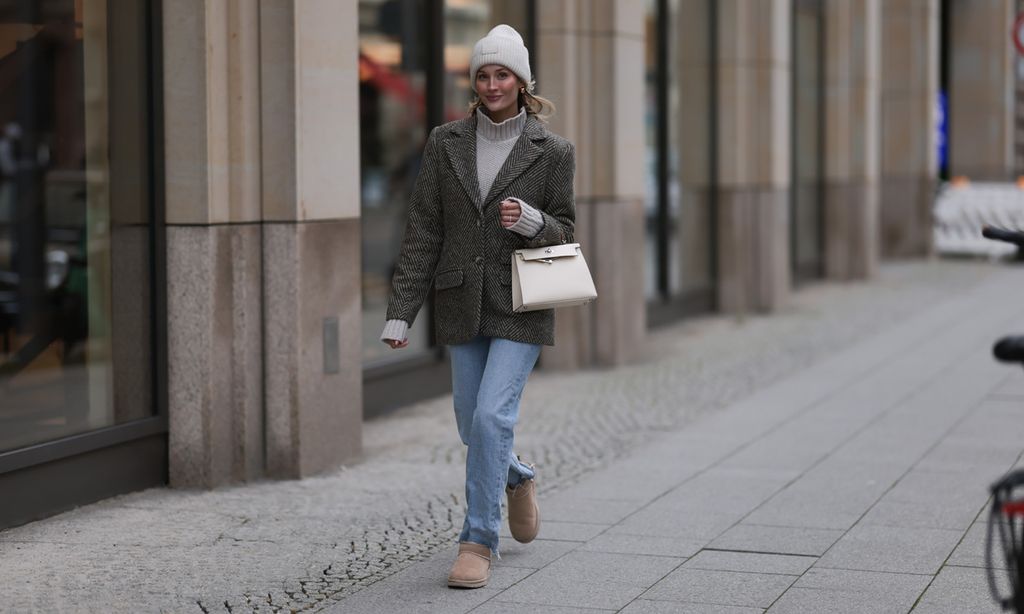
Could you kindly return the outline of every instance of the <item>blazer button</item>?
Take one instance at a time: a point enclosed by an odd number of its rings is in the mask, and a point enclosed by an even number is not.
[[[477,265],[478,263],[478,265],[483,263],[483,257],[481,256],[476,256],[474,260]]]

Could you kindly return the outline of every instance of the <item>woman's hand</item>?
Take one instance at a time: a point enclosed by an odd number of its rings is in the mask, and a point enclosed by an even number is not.
[[[409,339],[406,339],[399,341],[391,339],[388,339],[384,341],[393,349],[401,349],[407,347],[409,343]]]
[[[502,201],[499,205],[500,222],[504,228],[508,228],[514,225],[519,220],[521,213],[521,208],[518,201],[507,199]]]

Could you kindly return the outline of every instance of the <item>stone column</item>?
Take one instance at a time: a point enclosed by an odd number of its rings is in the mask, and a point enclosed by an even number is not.
[[[949,108],[949,166],[951,175],[964,175],[973,180],[1004,181],[1013,177],[1013,136],[1014,48],[1009,37],[1014,18],[1013,0],[950,1],[951,16]]]
[[[163,3],[164,51],[164,95],[168,305],[168,371],[171,486],[208,487],[261,475],[263,468],[263,405],[261,345],[261,256],[259,154],[259,114],[252,109],[258,97],[255,44],[258,36],[258,8],[244,0],[187,0]]]
[[[362,415],[360,208],[358,109],[358,3],[329,0],[260,0],[262,34],[260,40],[263,203],[263,289],[267,472],[271,476],[300,477],[339,466],[360,451]]]
[[[936,126],[935,108],[937,103],[939,64],[938,38],[939,22],[939,0],[888,0],[882,3],[882,57],[880,225],[882,257],[924,256],[930,254],[932,235],[932,211],[937,177]]]
[[[718,137],[718,292],[720,309],[727,312],[770,311],[784,305],[790,290],[790,250],[789,225],[791,60],[790,55],[791,2],[787,0],[768,0],[753,2],[742,0],[724,0],[718,3]]]
[[[359,350],[359,199],[358,178],[356,4],[323,0],[186,0],[164,3],[164,95],[168,302],[168,358],[171,485],[208,487],[268,475],[296,477],[333,467],[359,451],[361,434],[361,368]]]
[[[825,5],[825,268],[827,277],[842,280],[868,278],[876,272],[878,257],[878,213],[880,90],[880,0],[827,0]]]
[[[538,93],[553,100],[559,109],[549,127],[576,144],[576,240],[581,243],[600,296],[591,306],[560,310],[557,315],[556,346],[545,350],[541,360],[545,367],[569,368],[594,364],[614,365],[623,363],[644,338],[646,326],[643,280],[644,108],[643,53],[644,49],[643,3],[578,0],[538,3],[538,32],[540,55],[532,60],[538,67]]]

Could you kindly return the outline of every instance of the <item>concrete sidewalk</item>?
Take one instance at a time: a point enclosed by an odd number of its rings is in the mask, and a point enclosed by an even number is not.
[[[442,582],[455,552],[451,547],[341,602],[332,612],[727,612],[814,613],[925,612],[974,613],[999,611],[989,598],[981,557],[986,485],[1019,462],[1024,445],[1024,374],[993,364],[989,350],[992,339],[1010,330],[1024,330],[1024,285],[1013,273],[996,277],[975,290],[818,363],[684,429],[662,436],[635,454],[542,501],[544,523],[540,541],[524,546],[508,541],[489,588],[472,591],[449,591]]]
[[[634,365],[611,371],[533,375],[525,396],[516,450],[541,468],[542,533],[538,541],[524,546],[506,538],[489,587],[472,591],[449,590],[444,583],[461,519],[464,454],[451,418],[450,398],[437,399],[367,424],[365,461],[331,475],[295,482],[270,482],[209,492],[156,489],[110,500],[0,534],[0,611],[27,612],[513,612],[610,611],[643,612],[993,612],[981,566],[981,524],[987,484],[1016,463],[1024,446],[1024,373],[992,362],[988,351],[997,335],[1024,330],[1024,270],[971,262],[888,264],[870,284],[825,284],[800,291],[785,312],[765,318],[705,318],[658,330]]]

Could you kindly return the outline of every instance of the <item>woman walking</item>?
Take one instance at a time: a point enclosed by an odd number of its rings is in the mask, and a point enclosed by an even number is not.
[[[549,101],[532,94],[533,82],[528,53],[520,35],[509,25],[498,25],[474,45],[469,74],[476,94],[469,117],[434,128],[429,136],[411,199],[403,244],[393,278],[382,341],[396,349],[408,346],[406,334],[433,283],[435,294],[435,330],[437,342],[449,346],[456,424],[463,443],[467,446],[466,491],[467,512],[459,540],[459,553],[448,577],[448,586],[466,588],[484,587],[490,576],[491,554],[497,555],[503,490],[508,499],[509,525],[513,538],[527,544],[539,531],[540,517],[536,499],[534,466],[523,463],[511,452],[522,390],[543,346],[554,342],[554,312],[550,310],[516,313],[512,310],[511,257],[514,250],[569,243],[573,240],[574,217],[573,180],[575,161],[573,144],[547,130],[542,120],[555,109]]]

